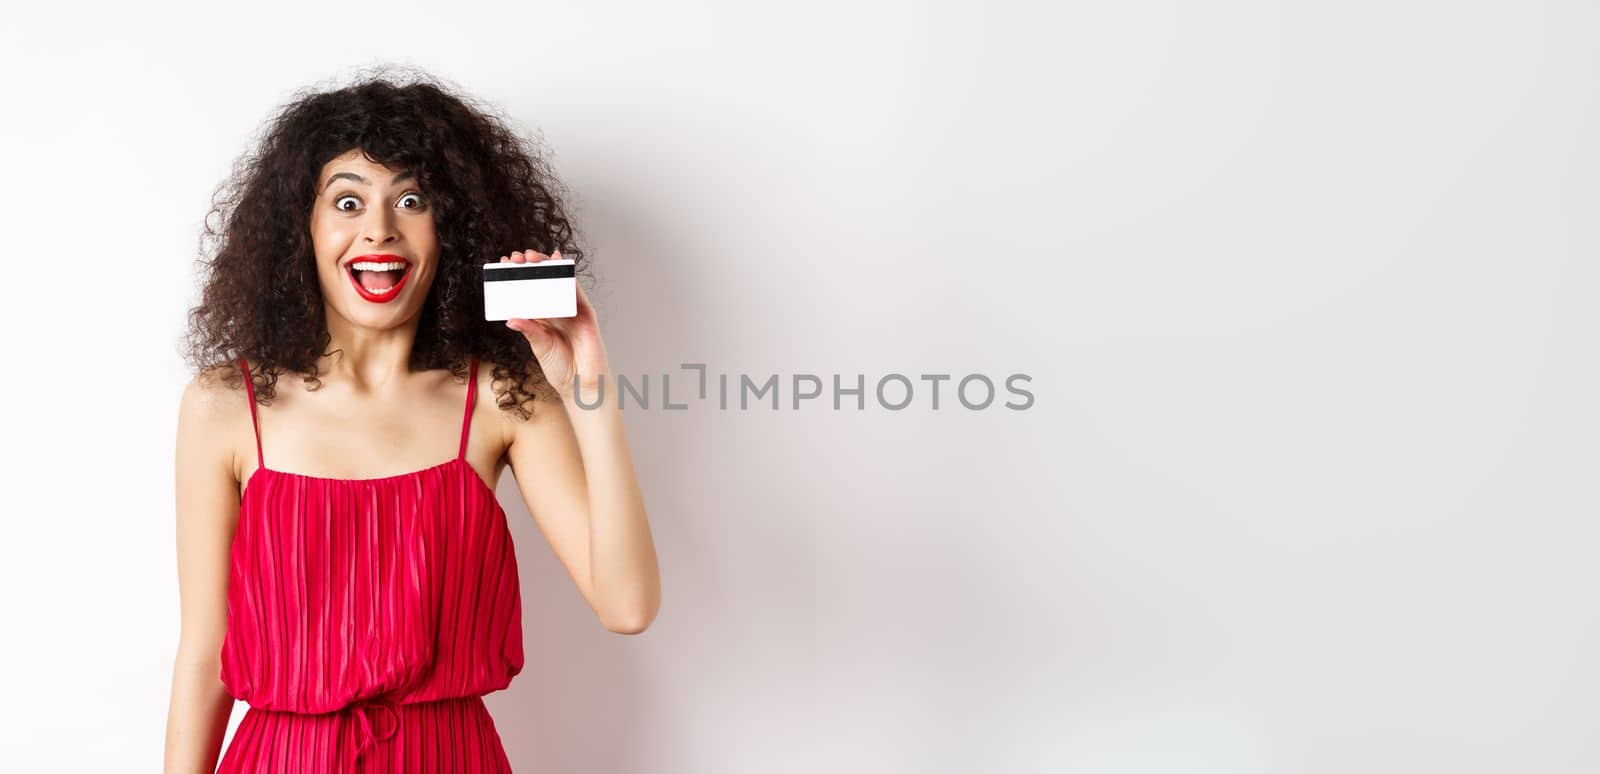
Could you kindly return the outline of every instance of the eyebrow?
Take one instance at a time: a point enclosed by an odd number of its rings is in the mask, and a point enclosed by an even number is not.
[[[370,185],[370,182],[358,174],[351,172],[339,172],[332,175],[325,184],[323,190],[325,191],[334,181],[342,178],[356,181],[364,185]],[[395,183],[408,179],[414,179],[414,172],[410,170],[406,170],[399,173],[391,180],[391,184]]]

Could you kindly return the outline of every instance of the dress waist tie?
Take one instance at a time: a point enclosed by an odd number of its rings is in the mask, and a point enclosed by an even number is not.
[[[356,720],[360,736],[351,765],[365,752],[379,742],[390,738],[397,732],[400,722],[397,702],[381,697],[354,703],[349,707]],[[390,716],[385,730],[383,724],[374,722],[373,714],[381,714],[385,712]],[[380,729],[375,732],[375,725]]]

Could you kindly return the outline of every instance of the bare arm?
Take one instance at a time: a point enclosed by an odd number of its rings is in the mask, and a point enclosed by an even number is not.
[[[199,376],[186,387],[180,403],[175,462],[177,566],[180,594],[181,629],[173,670],[165,741],[164,772],[168,774],[213,774],[234,703],[220,681],[220,650],[226,625],[226,596],[229,567],[229,552],[239,509],[238,485],[229,441],[238,410],[249,411],[244,394]]]
[[[507,455],[519,490],[534,520],[603,626],[614,633],[636,634],[645,630],[658,614],[661,593],[658,560],[641,493],[635,475],[618,405],[609,379],[604,405],[589,411],[568,400],[540,400],[531,419],[522,422],[503,413],[510,439]]]

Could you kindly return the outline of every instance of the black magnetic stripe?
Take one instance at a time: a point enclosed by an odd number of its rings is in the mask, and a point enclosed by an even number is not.
[[[575,264],[569,264],[550,266],[542,266],[535,264],[509,268],[487,268],[483,270],[484,282],[533,279],[564,278],[575,278]]]

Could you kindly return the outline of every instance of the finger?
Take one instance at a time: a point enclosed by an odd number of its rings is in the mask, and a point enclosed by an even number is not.
[[[554,332],[546,326],[540,324],[540,320],[533,320],[522,318],[513,318],[507,321],[508,327],[512,327],[522,333],[529,342],[531,350],[540,362],[546,362],[549,354],[555,345]]]
[[[564,336],[570,337],[571,331],[569,326],[570,322],[570,318],[540,318],[539,322],[553,330],[558,331]]]
[[[544,320],[535,320],[534,328],[538,330],[539,341],[543,348],[538,351],[538,359],[542,366],[553,362],[553,356],[565,346],[570,347],[567,343],[569,339],[565,334]]]

